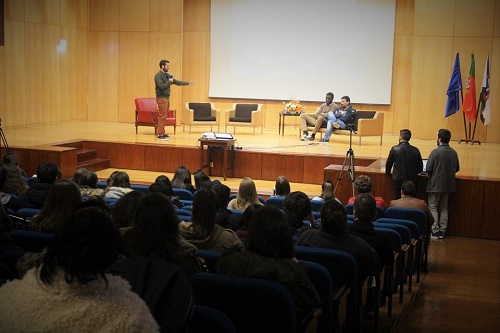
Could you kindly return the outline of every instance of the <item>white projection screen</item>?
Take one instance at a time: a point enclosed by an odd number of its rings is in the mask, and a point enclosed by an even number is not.
[[[395,0],[211,0],[211,52],[209,98],[222,98],[276,100],[288,100],[292,97],[301,101],[323,101],[326,92],[334,92],[336,102],[344,95],[350,96],[352,103],[375,104],[390,104],[391,92],[395,13]]]

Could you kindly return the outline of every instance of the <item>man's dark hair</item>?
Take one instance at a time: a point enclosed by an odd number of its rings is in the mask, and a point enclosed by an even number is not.
[[[408,129],[404,129],[400,130],[400,135],[402,139],[402,140],[406,141],[410,141],[411,137],[411,131]]]
[[[329,95],[332,99],[332,102],[334,98],[334,94],[331,92],[329,92],[325,95],[328,97]]]
[[[372,222],[376,216],[377,212],[376,207],[376,202],[373,196],[367,193],[363,193],[356,196],[354,203],[354,208],[355,218],[360,220],[364,222]]]
[[[168,187],[168,185],[163,182],[159,181],[157,182],[155,182],[149,185],[148,189],[148,193],[161,193],[170,198],[172,195],[173,190],[172,189]]]
[[[39,164],[36,171],[37,181],[37,182],[42,183],[52,184],[61,176],[61,172],[60,168],[56,164],[48,162],[44,162],[44,163]]]
[[[372,184],[371,180],[368,176],[364,175],[357,176],[354,182],[355,187],[359,194],[360,193],[368,193],[370,192],[372,188]]]
[[[247,250],[267,257],[291,259],[294,257],[293,242],[290,228],[285,219],[283,212],[279,209],[273,206],[264,206],[256,210],[248,230],[247,241]]]
[[[346,99],[345,100],[350,103],[350,97],[348,96],[342,96],[341,100],[342,99]]]
[[[159,62],[159,66],[160,68],[170,62],[167,60],[162,60]]]
[[[346,229],[347,215],[345,208],[342,204],[335,200],[326,200],[321,208],[321,230],[327,233],[332,234],[337,234],[344,233]]]
[[[294,191],[288,195],[285,199],[283,204],[286,214],[292,216],[296,218],[305,218],[311,213],[312,209],[311,203],[309,198],[304,192],[298,191]]]
[[[13,153],[9,153],[4,156],[3,161],[5,165],[18,165],[18,160],[17,156]]]
[[[230,189],[227,185],[221,184],[215,184],[212,188],[216,194],[217,196],[217,207],[219,211],[219,209],[227,207],[229,201],[230,193]]]
[[[451,138],[451,133],[449,130],[445,129],[440,129],[438,132],[438,138],[441,139],[441,142],[447,144],[450,142]]]
[[[414,182],[412,181],[406,180],[408,181],[404,181],[401,186],[401,190],[405,196],[415,196],[416,191],[416,187]]]

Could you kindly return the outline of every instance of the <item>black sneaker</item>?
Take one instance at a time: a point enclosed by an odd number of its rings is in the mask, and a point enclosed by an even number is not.
[[[438,234],[438,238],[440,239],[444,239],[444,232],[443,231],[439,231]]]
[[[167,135],[158,135],[157,138],[159,140],[168,140],[169,136]]]
[[[439,237],[438,232],[432,232],[431,234],[431,238],[434,239],[438,239]]]
[[[315,133],[312,134],[307,136],[306,139],[310,141],[314,141],[315,137]]]

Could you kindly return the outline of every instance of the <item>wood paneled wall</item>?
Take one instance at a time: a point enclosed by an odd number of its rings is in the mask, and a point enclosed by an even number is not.
[[[105,0],[5,0],[5,47],[0,46],[0,103],[0,116],[4,121],[4,126],[26,126],[81,119],[128,122],[133,122],[133,100],[137,97],[154,96],[153,76],[159,70],[158,63],[162,58],[170,60],[172,73],[179,79],[196,81],[194,86],[173,88],[171,107],[179,110],[185,101],[207,101],[210,69],[210,0]],[[396,0],[396,21],[394,42],[392,98],[391,105],[362,105],[352,102],[357,109],[379,110],[386,112],[384,128],[385,133],[397,133],[402,128],[411,128],[414,138],[433,139],[438,128],[449,128],[456,140],[465,136],[462,113],[444,119],[446,92],[455,55],[460,52],[462,75],[465,84],[470,64],[470,53],[475,52],[476,68],[476,91],[480,91],[486,56],[490,53],[491,69],[491,101],[492,123],[485,128],[479,121],[476,131],[476,140],[500,143],[500,99],[497,93],[500,89],[500,0]],[[265,127],[277,127],[277,114],[282,108],[282,101],[257,101],[264,104]],[[233,102],[246,102],[242,100],[214,99],[219,111],[227,110]],[[56,46],[62,38],[68,41],[66,52],[57,52]],[[318,103],[304,103],[308,110],[314,110]],[[325,92],[318,92],[318,100],[323,100]],[[334,92],[338,99],[342,92]]]
[[[88,15],[88,0],[5,0],[5,46],[0,48],[0,64],[1,88],[0,114],[4,127],[16,127],[55,123],[67,121],[87,119],[87,93],[88,61],[87,57]]]

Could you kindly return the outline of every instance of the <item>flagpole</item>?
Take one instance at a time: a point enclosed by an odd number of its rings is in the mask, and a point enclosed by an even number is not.
[[[482,100],[479,100],[476,112],[476,116],[474,124],[474,128],[472,136],[472,141],[471,145],[475,144],[473,143],[479,143],[477,144],[481,145],[481,142],[477,140],[474,140],[476,128],[477,123],[477,119],[479,112],[481,101]]]
[[[466,138],[464,139],[460,139],[458,143],[464,142],[468,143],[470,141],[469,138],[467,130],[465,114],[466,113],[462,112],[463,117],[464,129],[465,134]],[[463,104],[463,92],[464,91],[460,90],[461,99],[462,101],[462,106]]]

